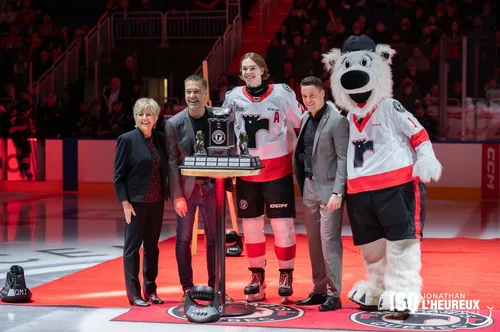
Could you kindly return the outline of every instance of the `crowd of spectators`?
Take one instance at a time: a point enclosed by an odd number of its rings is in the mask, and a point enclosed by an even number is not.
[[[37,0],[4,0],[5,5],[0,14],[0,78],[0,137],[13,135],[21,130],[21,137],[58,137],[82,135],[87,136],[116,136],[119,131],[108,128],[108,114],[114,114],[108,110],[121,108],[126,112],[131,111],[131,100],[137,97],[137,92],[142,86],[141,80],[135,78],[134,59],[129,56],[125,61],[124,69],[114,74],[100,101],[94,102],[82,101],[79,110],[69,109],[67,104],[53,95],[45,96],[43,104],[34,108],[31,101],[30,82],[36,82],[38,78],[51,68],[61,55],[75,39],[84,44],[84,38],[90,28],[86,25],[72,27],[56,25],[49,13],[44,11]],[[172,0],[168,1],[148,0],[109,0],[104,7],[104,11],[113,12],[126,10],[135,11],[217,10],[225,9],[225,0],[201,1]],[[123,83],[120,99],[121,105],[113,105],[114,99],[112,89]],[[84,114],[91,113],[94,118],[85,122],[89,125],[82,126],[83,121],[80,112]],[[15,126],[14,123],[24,122],[30,122],[31,126]],[[111,92],[111,103],[105,101]],[[42,128],[45,123],[50,123],[49,127]],[[62,125],[56,127],[55,123]],[[89,108],[91,112],[85,112]]]
[[[492,3],[479,0],[343,0],[336,1],[315,0],[296,0],[292,9],[270,42],[267,59],[272,82],[283,82],[295,89],[300,100],[299,83],[302,78],[309,75],[322,77],[326,90],[330,87],[329,76],[323,69],[321,55],[334,47],[342,47],[343,41],[351,34],[368,34],[378,43],[390,43],[398,52],[393,64],[395,97],[428,126],[431,136],[435,136],[437,128],[435,120],[428,116],[428,109],[439,101],[439,41],[442,36],[457,37],[465,35],[472,37],[492,37],[496,26],[496,18],[492,13]],[[33,62],[33,78],[35,79],[51,66],[74,38],[83,38],[88,30],[84,25],[72,31],[66,27],[58,27],[47,14],[40,11],[28,0],[7,0],[7,5],[0,17],[1,30],[8,34],[0,42],[3,76],[4,98],[0,105],[0,135],[13,135],[16,130],[24,130],[20,137],[115,137],[133,128],[132,106],[141,95],[143,82],[132,55],[123,59],[123,65],[110,78],[99,101],[81,101],[80,105],[71,109],[55,96],[46,96],[45,102],[33,111],[30,92],[27,88],[28,63]],[[110,12],[127,10],[134,11],[217,10],[225,6],[225,1],[213,0],[186,1],[124,0],[108,0],[104,9]],[[461,100],[462,83],[460,73],[461,50],[456,44],[450,43],[446,61],[450,75],[448,97]],[[227,76],[222,74],[211,98],[215,105],[222,102],[226,91],[232,87]],[[484,97],[494,99],[500,96],[496,77],[492,76],[485,82]],[[249,8],[256,0],[242,1],[242,12],[248,20]],[[174,114],[173,104],[163,103],[163,115]],[[163,120],[157,123],[157,131],[163,128]],[[31,125],[16,127],[15,123]]]
[[[89,28],[84,25],[76,27],[62,26],[56,24],[49,13],[42,10],[39,2],[28,0],[6,0],[4,9],[0,14],[0,69],[2,73],[0,77],[0,136],[7,136],[16,137],[20,140],[35,136],[37,132],[45,131],[37,120],[40,115],[33,109],[30,82],[34,82],[48,70],[75,39],[83,44],[83,39]],[[60,101],[56,107],[64,108]],[[48,97],[49,103],[51,103],[51,97]]]
[[[329,74],[324,71],[320,55],[334,47],[341,48],[344,41],[350,35],[368,34],[376,43],[388,43],[398,51],[393,64],[394,94],[412,114],[427,114],[428,107],[437,104],[440,96],[439,91],[440,40],[442,36],[451,37],[467,36],[471,41],[482,40],[492,43],[492,51],[489,56],[494,61],[496,19],[491,2],[478,0],[362,0],[320,1],[298,0],[276,33],[268,49],[267,60],[272,80],[286,83],[296,90],[298,97],[300,79],[312,74],[322,78],[326,89],[330,87]],[[448,74],[448,98],[453,98],[460,102],[462,98],[461,66],[462,56],[460,41],[449,41],[446,62]],[[490,89],[494,88],[497,77],[491,68],[485,68],[492,76],[486,80],[486,87],[478,97],[486,98],[494,93]],[[433,123],[427,127],[435,137],[437,126],[430,118],[425,123]]]
[[[43,11],[30,0],[7,0],[5,7],[0,14],[0,66],[2,73],[0,80],[0,98],[11,98],[11,89],[14,88],[16,93],[20,93],[24,88],[29,88],[30,64],[32,65],[32,78],[34,82],[43,74],[44,74],[75,39],[82,40],[88,30],[88,26],[83,25],[79,27],[71,29],[67,26],[58,26],[52,19],[50,14]]]
[[[82,44],[81,50],[85,49],[84,39],[89,30],[89,25],[81,23],[87,20],[84,16],[70,26],[54,23],[51,9],[60,20],[68,22],[64,9],[56,6],[46,5],[49,10],[43,10],[40,0],[0,0],[6,4],[0,14],[0,68],[2,72],[0,80],[0,138],[7,137],[12,139],[15,147],[21,178],[36,180],[35,172],[30,169],[30,160],[33,156],[31,139],[39,139],[42,144],[45,138],[84,137],[114,138],[134,128],[133,106],[143,90],[143,80],[137,69],[134,56],[126,56],[118,70],[112,74],[98,101],[89,101],[83,100],[75,106],[53,94],[44,95],[41,103],[34,104],[30,84],[47,72],[74,40]],[[103,9],[108,12],[127,11],[143,12],[148,11],[168,11],[173,14],[179,11],[204,10],[226,10],[225,0],[198,0],[194,1],[178,0],[108,0]],[[157,123],[155,130],[163,131],[164,127],[163,115],[171,115],[175,113],[173,103],[163,102],[160,119]],[[257,0],[242,0],[243,21],[247,21],[250,7]],[[85,63],[85,52],[80,52],[80,63]],[[113,59],[114,63],[121,60]]]

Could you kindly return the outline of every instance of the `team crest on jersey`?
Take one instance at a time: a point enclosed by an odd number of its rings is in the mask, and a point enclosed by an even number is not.
[[[393,104],[394,109],[399,112],[402,113],[406,112],[406,110],[404,106],[398,101],[394,101]]]
[[[246,200],[242,199],[241,201],[240,199],[239,206],[240,208],[244,210],[248,208],[248,202]]]

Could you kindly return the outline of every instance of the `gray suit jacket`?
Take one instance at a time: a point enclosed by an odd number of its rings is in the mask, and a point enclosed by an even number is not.
[[[333,192],[345,195],[346,190],[347,168],[347,150],[349,142],[349,125],[348,121],[338,110],[333,104],[329,102],[317,129],[314,140],[312,158],[313,176],[317,193],[322,202],[326,205]],[[296,147],[294,153],[293,163],[296,179],[302,196],[305,178],[304,168],[303,137],[305,125],[312,115],[308,112],[303,119]]]
[[[185,109],[167,120],[165,127],[166,147],[168,155],[168,169],[169,179],[170,197],[174,200],[183,196],[186,200],[190,197],[195,184],[196,177],[192,176],[182,176],[179,167],[186,156],[190,156],[194,154],[196,140],[194,130],[189,115],[188,108]],[[212,111],[206,106],[206,111],[208,111],[208,117],[212,117]]]

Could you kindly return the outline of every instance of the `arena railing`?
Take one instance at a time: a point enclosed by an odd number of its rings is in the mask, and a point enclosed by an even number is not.
[[[105,54],[110,52],[112,45],[112,27],[109,13],[104,13],[101,17],[96,25],[90,30],[85,38],[85,59],[86,77],[88,77],[90,69],[93,69],[94,63],[100,60],[102,54]]]
[[[161,12],[132,12],[128,13],[118,12],[111,15],[111,42],[123,40],[156,40],[161,41],[161,46],[167,46],[169,40],[184,39],[214,39],[220,37],[239,14],[240,9],[238,0],[229,0],[226,4],[226,10],[189,11]]]
[[[35,81],[32,80],[32,74],[30,74],[30,90],[33,94],[33,102],[41,102],[43,97],[49,93],[54,94],[59,98],[67,99],[68,95],[68,85],[78,82],[79,74],[80,53],[83,47],[85,51],[87,68],[90,61],[97,58],[100,51],[99,47],[101,46],[100,39],[105,41],[109,39],[109,14],[105,13],[99,20],[97,25],[92,28],[84,39],[77,39],[72,42],[64,53],[60,55],[52,67],[43,74]]]
[[[223,37],[219,37],[206,58],[208,69],[208,78],[207,82],[209,86],[210,91],[210,84],[217,84],[219,75],[223,73],[225,69],[224,60],[224,41]],[[203,69],[201,65],[197,70],[196,73],[203,76]]]
[[[30,89],[33,95],[33,102],[41,102],[41,98],[49,93],[54,94],[59,98],[67,99],[68,85],[78,82],[79,62],[80,49],[81,45],[79,40],[74,40],[67,49],[54,63],[51,68],[35,81],[30,83]]]
[[[264,11],[267,10],[266,17],[267,22],[270,18],[270,8],[271,0],[260,0],[259,9],[259,33],[261,34],[263,30],[264,18]],[[277,5],[277,0],[273,0],[274,7],[278,6]]]
[[[185,12],[176,12],[175,15],[171,13],[165,13],[165,22],[163,34],[163,41],[166,45],[169,40],[182,39],[212,39],[220,37],[224,32],[227,27],[226,11],[211,11],[208,16],[206,12],[200,11],[189,11]]]
[[[164,13],[160,12],[143,12],[115,13],[109,16],[105,14],[87,37],[86,72],[88,76],[95,66],[94,62],[100,59],[102,52],[114,47],[115,41],[136,40],[158,40],[162,47],[166,47],[169,40],[182,39],[214,39],[221,36],[234,19],[240,14],[239,0],[227,0],[225,11],[181,11]]]
[[[155,40],[160,42],[162,46],[167,46],[169,40],[188,39],[214,39],[220,37],[224,32],[227,27],[227,23],[228,15],[227,11],[178,11],[165,13],[159,12],[141,12],[123,13],[119,12],[111,15],[112,36],[111,37],[112,43],[119,41],[130,40]]]
[[[226,30],[222,37],[218,38],[211,50],[205,59],[207,63],[208,77],[208,84],[217,84],[219,76],[225,72],[237,54],[241,47],[241,43],[242,23],[240,15],[238,15],[230,26]],[[203,68],[201,64],[197,69],[195,73],[201,75],[203,74]]]
[[[161,12],[130,12],[126,13],[122,12],[116,12],[111,15],[111,42],[113,45],[115,41],[131,40],[129,41],[138,40],[156,40],[163,41],[163,34],[164,14]]]
[[[266,16],[266,20],[269,20],[270,16],[270,0],[262,0],[260,1],[259,10],[259,19],[260,23],[259,28],[259,33],[262,33],[263,27],[263,19],[264,15],[263,14],[265,9],[267,11]]]
[[[57,94],[59,98],[67,98],[67,86],[78,81],[79,64],[81,51],[85,52],[85,71],[87,79],[95,66],[95,62],[100,61],[102,53],[109,53],[117,36],[119,40],[133,40],[139,36],[143,39],[147,38],[144,32],[159,31],[161,37],[162,45],[166,45],[169,38],[174,39],[203,38],[215,38],[221,36],[229,24],[240,13],[239,0],[227,0],[226,11],[205,11],[185,13],[178,12],[181,18],[175,17],[170,13],[162,13],[156,14],[158,18],[151,20],[151,12],[143,12],[142,19],[137,12],[131,12],[121,16],[115,15],[115,20],[112,20],[112,16],[107,12],[102,15],[95,26],[87,34],[83,40],[74,41],[58,59],[51,68],[35,81],[31,78],[29,87],[34,95],[34,101],[40,102],[42,97],[49,93]],[[168,30],[169,22],[179,22],[184,19],[183,28]],[[217,29],[221,29],[220,34],[214,35]],[[153,23],[158,27],[152,30]],[[211,25],[217,21],[216,28]]]

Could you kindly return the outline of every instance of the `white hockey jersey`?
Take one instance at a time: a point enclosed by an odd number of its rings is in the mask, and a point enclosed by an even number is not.
[[[235,88],[227,93],[223,107],[233,107],[235,111],[235,133],[239,144],[239,136],[241,131],[245,131],[248,136],[248,143],[249,153],[254,156],[259,156],[264,167],[260,175],[241,178],[247,181],[260,182],[272,181],[283,177],[293,172],[292,159],[293,152],[297,138],[297,133],[300,128],[304,110],[301,103],[297,101],[296,96],[292,89],[285,84],[270,84],[266,93],[259,97],[255,97],[248,93],[245,86]]]
[[[415,117],[402,106],[400,102],[391,98],[386,98],[379,104],[375,110],[363,119],[360,124],[355,114],[349,112],[347,117],[350,123],[350,140],[347,157],[347,171],[348,175],[347,186],[347,192],[351,194],[381,189],[399,185],[413,180],[412,172],[417,150],[422,149],[426,153],[432,152],[432,146],[428,134]]]

